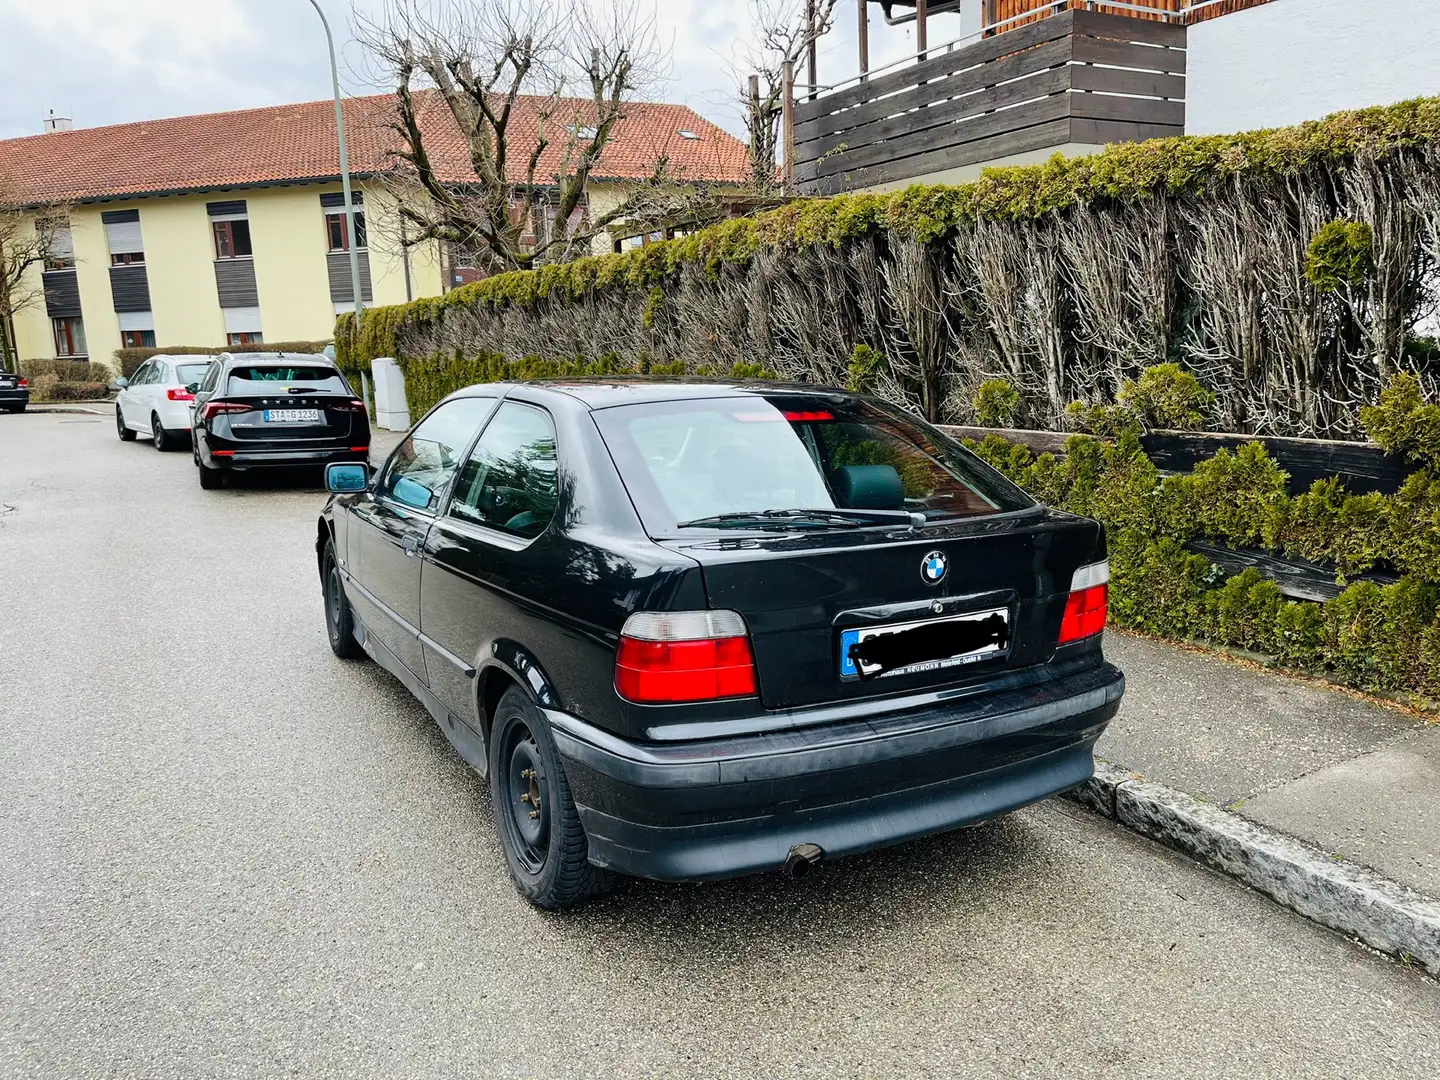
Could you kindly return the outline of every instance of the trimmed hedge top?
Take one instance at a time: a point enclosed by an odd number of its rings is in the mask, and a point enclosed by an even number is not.
[[[1014,220],[1037,218],[1075,205],[1113,200],[1140,200],[1160,194],[1200,194],[1220,183],[1280,178],[1317,166],[1340,166],[1358,156],[1382,157],[1405,148],[1440,143],[1440,98],[1422,98],[1384,107],[1343,112],[1293,127],[1218,136],[1186,136],[1114,145],[1095,155],[1068,158],[1058,153],[1044,164],[987,169],[978,180],[964,185],[917,185],[893,194],[859,194],[800,200],[750,217],[734,219],[680,238],[626,251],[497,275],[437,297],[365,311],[358,336],[348,312],[337,320],[336,343],[342,366],[355,370],[377,356],[394,356],[396,334],[406,323],[427,321],[453,305],[526,306],[556,295],[571,299],[611,287],[651,287],[674,275],[682,266],[697,265],[714,274],[725,263],[743,263],[761,249],[787,249],[843,242],[880,231],[927,244],[958,226],[983,218]]]

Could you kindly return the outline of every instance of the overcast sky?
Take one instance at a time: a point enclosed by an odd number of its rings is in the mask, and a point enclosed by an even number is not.
[[[0,0],[0,139],[39,133],[47,109],[70,117],[82,127],[319,99],[331,96],[322,30],[308,0]],[[751,33],[750,0],[656,0],[657,16],[666,42],[673,41],[672,82],[655,96],[685,104],[732,131],[740,131],[739,113],[732,100],[730,59]],[[840,0],[836,30],[823,41],[819,79],[823,83],[855,75],[855,0]],[[341,42],[342,89],[350,93],[375,92],[356,78],[363,65],[348,32],[351,0],[321,0]],[[910,28],[885,27],[878,6],[871,6],[872,64],[913,50]],[[959,33],[953,16],[935,17],[930,42],[945,42]],[[382,0],[360,0],[376,8]]]

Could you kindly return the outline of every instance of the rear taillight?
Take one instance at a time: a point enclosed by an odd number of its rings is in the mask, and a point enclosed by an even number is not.
[[[172,401],[194,401],[195,395],[189,391],[183,388],[171,388],[167,390],[167,398]]]
[[[616,660],[615,683],[618,694],[630,701],[649,704],[689,702],[748,696],[756,694],[756,674],[746,626],[738,612],[720,610],[679,612],[638,612],[630,616],[622,629]]]
[[[1074,572],[1059,635],[1059,643],[1064,644],[1099,634],[1105,628],[1107,617],[1109,569],[1107,560],[1080,567]]]
[[[23,388],[28,387],[28,383],[27,379],[22,377],[18,381],[18,387]]]
[[[251,411],[251,405],[239,402],[213,401],[206,404],[203,409],[202,418],[207,420],[221,414],[239,413]]]
[[[350,399],[329,403],[327,407],[336,411],[355,412],[366,412],[366,406],[364,402],[358,399]]]

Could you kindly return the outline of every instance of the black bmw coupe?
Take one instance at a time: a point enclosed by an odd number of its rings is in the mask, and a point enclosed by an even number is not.
[[[487,777],[510,871],[523,896],[542,908],[566,908],[603,890],[614,872],[660,879],[707,879],[782,868],[801,874],[819,861],[989,819],[1080,784],[1092,775],[1094,743],[1119,707],[1124,677],[1102,657],[1108,577],[1105,538],[1098,523],[1041,506],[941,431],[879,400],[806,386],[635,380],[479,385],[451,395],[427,414],[373,476],[363,464],[332,464],[316,544],[331,648],[343,658],[367,654],[399,678],[430,711],[463,758]]]

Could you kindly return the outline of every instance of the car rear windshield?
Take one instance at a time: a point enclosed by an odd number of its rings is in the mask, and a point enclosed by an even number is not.
[[[936,521],[990,515],[1034,506],[1032,499],[953,440],[891,408],[862,399],[778,394],[641,404],[597,410],[594,417],[651,535],[671,534],[684,523],[718,516],[803,509],[909,511]]]
[[[176,366],[177,380],[183,384],[197,383],[203,380],[210,365],[206,363],[185,363]]]
[[[321,366],[279,365],[268,364],[232,367],[228,380],[228,392],[233,394],[262,393],[293,387],[303,387],[316,392],[350,393],[350,388],[337,369]]]

